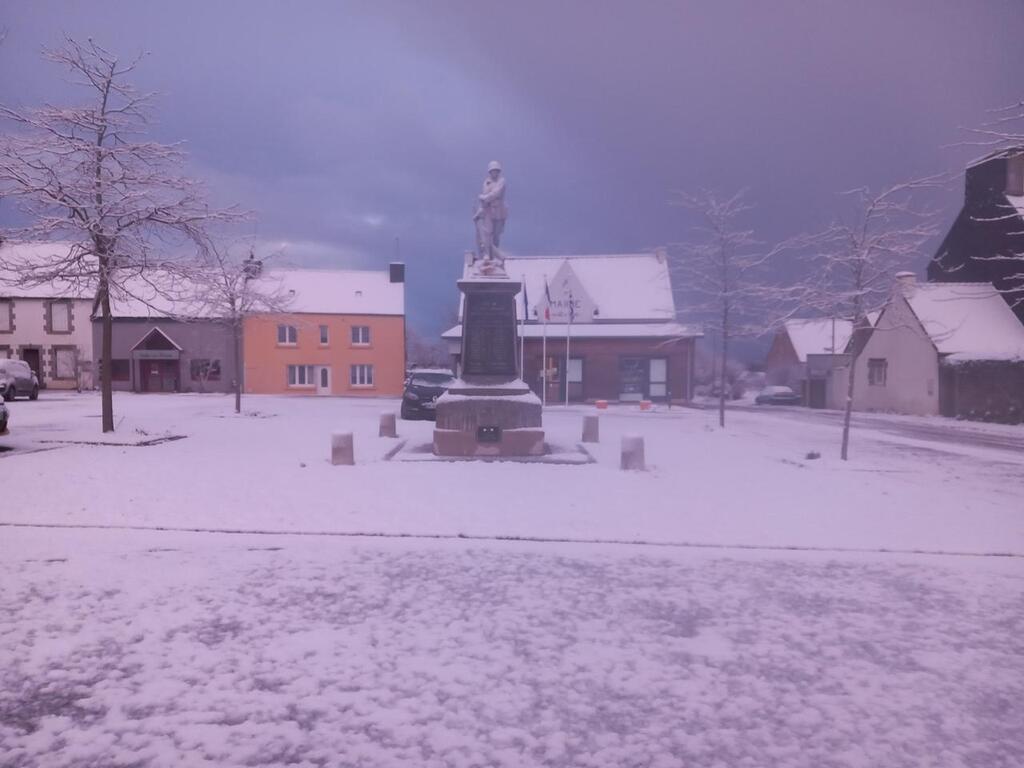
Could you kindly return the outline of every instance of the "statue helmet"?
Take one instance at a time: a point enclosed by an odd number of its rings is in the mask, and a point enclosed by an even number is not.
[[[501,164],[496,160],[490,162],[487,167],[488,172],[495,170],[500,172],[502,169]]]

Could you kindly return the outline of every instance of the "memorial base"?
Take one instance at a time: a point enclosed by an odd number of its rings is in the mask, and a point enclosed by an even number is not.
[[[540,456],[545,451],[540,399],[519,379],[509,382],[495,383],[458,381],[437,400],[433,447],[435,455],[457,457]]]

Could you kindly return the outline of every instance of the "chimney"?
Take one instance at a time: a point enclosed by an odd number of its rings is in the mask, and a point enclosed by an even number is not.
[[[905,294],[911,293],[916,285],[917,279],[916,274],[911,271],[901,271],[896,273],[895,278],[895,289]]]
[[[402,262],[391,262],[389,265],[389,278],[391,283],[404,283],[405,279],[405,264]]]

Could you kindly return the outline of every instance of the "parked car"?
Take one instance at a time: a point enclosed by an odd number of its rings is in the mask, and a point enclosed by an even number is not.
[[[763,388],[755,399],[755,403],[759,405],[765,404],[776,405],[800,405],[802,401],[801,396],[793,391],[789,386],[773,385]]]
[[[454,380],[454,375],[452,371],[447,369],[418,369],[412,371],[406,382],[403,394],[400,413],[403,419],[413,419],[420,418],[435,419],[436,399],[447,390]]]
[[[5,401],[9,401],[20,395],[26,396],[32,400],[37,400],[39,391],[39,383],[36,375],[25,361],[13,359],[0,360],[0,393]]]
[[[8,433],[8,429],[9,411],[1,400],[0,403],[0,436],[4,435]]]

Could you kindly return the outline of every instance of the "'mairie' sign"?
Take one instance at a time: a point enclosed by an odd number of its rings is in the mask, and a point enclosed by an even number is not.
[[[574,309],[572,323],[590,323],[594,321],[597,307],[569,263],[564,261],[553,278],[548,283],[551,302],[542,294],[536,309],[537,319],[543,321],[546,307],[550,310],[548,321],[558,323],[570,323],[570,301]]]

